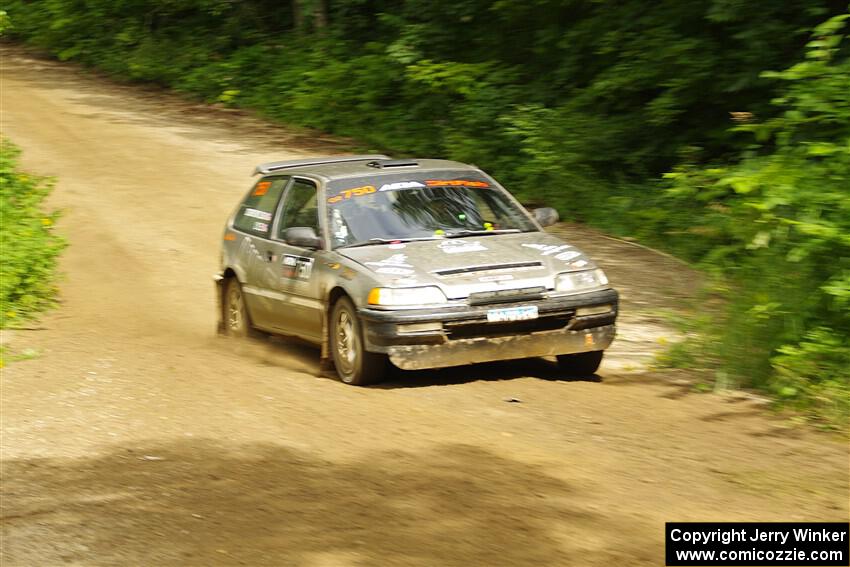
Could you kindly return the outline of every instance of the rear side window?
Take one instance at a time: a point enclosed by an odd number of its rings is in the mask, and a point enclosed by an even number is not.
[[[268,237],[276,207],[282,193],[290,177],[265,178],[258,182],[241,205],[234,219],[234,228],[249,233],[264,237]]]

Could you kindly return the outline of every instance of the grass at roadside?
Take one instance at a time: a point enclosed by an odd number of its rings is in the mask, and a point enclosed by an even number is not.
[[[19,149],[6,139],[0,139],[0,328],[15,327],[34,319],[57,303],[57,263],[59,255],[66,245],[66,241],[55,233],[54,228],[59,212],[45,210],[43,202],[54,186],[51,179],[27,174],[18,168]]]
[[[23,350],[20,352],[15,351],[6,346],[0,346],[0,368],[5,367],[8,363],[38,358],[40,356],[41,352],[35,349],[28,348]]]

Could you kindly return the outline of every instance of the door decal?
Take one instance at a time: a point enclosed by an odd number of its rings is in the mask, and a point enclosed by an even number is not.
[[[284,255],[282,262],[282,277],[288,279],[293,279],[306,281],[310,279],[312,271],[314,259],[312,258],[290,255]]]

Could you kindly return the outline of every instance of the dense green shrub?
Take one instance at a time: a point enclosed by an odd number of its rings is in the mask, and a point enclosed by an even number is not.
[[[775,118],[738,127],[755,138],[736,164],[706,168],[683,167],[668,176],[676,183],[670,190],[671,199],[703,202],[705,212],[695,217],[700,225],[714,228],[704,239],[709,249],[702,260],[724,286],[729,311],[713,320],[714,355],[722,367],[742,383],[764,388],[793,403],[810,406],[819,415],[847,420],[850,400],[850,59],[840,56],[841,31],[850,15],[835,17],[817,28],[803,61],[770,76],[786,83],[781,96],[772,101],[782,111]]]
[[[32,318],[55,304],[57,291],[55,287],[57,258],[65,245],[65,241],[53,232],[53,226],[58,216],[57,212],[48,213],[43,210],[43,200],[51,192],[52,184],[48,179],[28,175],[18,170],[17,165],[18,149],[5,139],[0,138],[0,328],[23,322]]]
[[[372,149],[471,160],[510,182],[511,189],[527,200],[546,199],[574,219],[588,220],[617,232],[654,236],[664,224],[663,189],[645,181],[670,170],[685,152],[696,152],[705,160],[737,153],[741,138],[728,130],[730,111],[745,110],[769,117],[778,80],[759,77],[762,70],[792,64],[801,54],[807,32],[826,16],[846,9],[846,0],[796,0],[762,3],[733,0],[682,2],[543,0],[532,3],[509,0],[334,0],[327,3],[299,0],[283,4],[269,0],[9,0],[15,34],[64,58],[78,60],[124,78],[160,83],[216,101],[253,107],[270,117],[355,137]],[[293,6],[307,11],[329,4],[328,27],[297,26]],[[639,210],[639,217],[618,213]]]

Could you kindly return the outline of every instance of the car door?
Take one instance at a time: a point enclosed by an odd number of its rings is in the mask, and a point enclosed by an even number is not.
[[[309,179],[295,177],[286,189],[273,229],[274,233],[272,240],[264,242],[265,248],[260,251],[266,262],[260,285],[269,304],[268,323],[270,327],[284,334],[292,334],[316,341],[321,341],[323,315],[323,309],[316,272],[317,255],[320,251],[293,245],[283,240],[286,229],[296,227],[308,227],[313,229],[318,236],[322,235],[318,204],[318,188],[315,182]]]
[[[269,303],[263,296],[260,284],[268,265],[268,258],[264,256],[271,238],[273,219],[286,186],[290,180],[290,176],[275,176],[260,179],[249,192],[234,214],[231,227],[234,231],[231,242],[226,243],[232,252],[228,254],[238,266],[248,309],[254,325],[267,329],[270,307]]]

